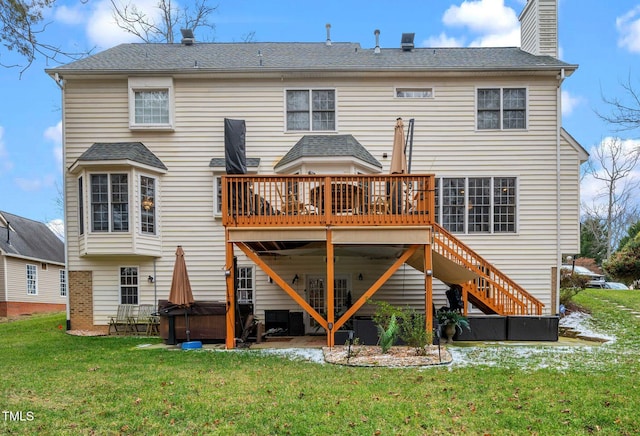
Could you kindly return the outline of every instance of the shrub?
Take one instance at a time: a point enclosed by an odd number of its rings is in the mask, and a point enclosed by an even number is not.
[[[560,274],[560,304],[567,306],[571,302],[572,298],[585,288],[589,281],[589,277],[571,272],[570,270],[565,269],[561,269]]]
[[[412,309],[408,308],[403,313],[399,336],[407,345],[413,347],[415,350],[417,355],[423,355],[427,353],[425,347],[432,342],[432,332],[427,332],[426,325],[425,315],[418,313]]]

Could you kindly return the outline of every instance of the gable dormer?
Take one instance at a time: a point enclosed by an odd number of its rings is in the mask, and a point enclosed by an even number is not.
[[[521,25],[521,46],[522,50],[535,55],[547,55],[558,59],[558,33],[557,10],[557,0],[528,0],[519,18]]]

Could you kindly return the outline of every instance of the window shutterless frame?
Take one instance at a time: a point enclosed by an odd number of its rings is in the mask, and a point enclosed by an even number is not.
[[[528,127],[528,88],[524,87],[494,87],[489,86],[476,88],[476,131],[497,130],[526,130]]]
[[[174,130],[174,120],[175,104],[173,78],[155,77],[130,77],[128,81],[129,101],[129,128],[133,130]]]
[[[284,120],[285,132],[316,131],[326,131],[333,132],[338,130],[337,125],[337,91],[332,88],[300,88],[284,89]]]

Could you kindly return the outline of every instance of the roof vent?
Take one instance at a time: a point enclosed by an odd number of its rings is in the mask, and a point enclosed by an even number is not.
[[[375,46],[374,53],[378,54],[379,52],[380,54],[380,48],[379,39],[380,31],[379,29],[375,29],[374,33],[375,37]]]
[[[192,29],[181,29],[182,38],[181,43],[185,45],[189,46],[194,44],[195,40],[194,34]]]
[[[327,23],[325,27],[326,27],[326,45],[329,46],[332,44],[331,41],[330,33],[331,25],[330,23]]]
[[[401,47],[403,51],[410,51],[415,48],[414,47],[414,39],[415,33],[403,33],[402,36],[401,43]]]

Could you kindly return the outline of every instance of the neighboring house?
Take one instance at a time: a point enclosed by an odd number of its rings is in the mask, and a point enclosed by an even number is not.
[[[181,44],[124,44],[67,65],[46,70],[61,87],[64,127],[66,222],[71,328],[106,329],[107,320],[120,303],[152,303],[168,297],[177,244],[183,246],[195,299],[245,304],[264,321],[266,309],[304,311],[306,332],[332,324],[331,305],[341,309],[378,287],[373,298],[418,308],[447,305],[444,283],[463,280],[468,309],[496,313],[556,314],[558,305],[558,271],[564,253],[579,253],[579,168],[589,155],[561,126],[561,85],[578,67],[558,60],[556,0],[528,0],[522,15],[522,48],[417,48],[410,33],[395,47],[362,48],[358,43],[337,43],[330,40],[314,43],[201,43],[186,37]],[[246,179],[233,190],[225,171],[225,118],[246,122]],[[397,117],[402,117],[408,130],[413,119],[410,178],[389,178],[394,130]],[[389,205],[389,186],[395,181],[424,193],[404,200],[419,202],[394,213]],[[329,182],[357,185],[357,207],[343,209],[324,188]],[[434,251],[418,249],[397,268],[388,269],[415,242]],[[236,296],[226,294],[232,280],[232,257],[236,257]],[[251,190],[251,209],[238,210],[245,196]],[[354,179],[323,178],[328,174],[362,178]],[[357,314],[372,313],[370,305],[364,305]],[[384,284],[375,283],[386,270]],[[354,228],[338,234],[341,226]]]
[[[44,223],[38,222],[5,212],[0,211],[0,316],[13,316],[43,312],[65,311],[67,298],[67,282],[66,278],[64,244]]]

